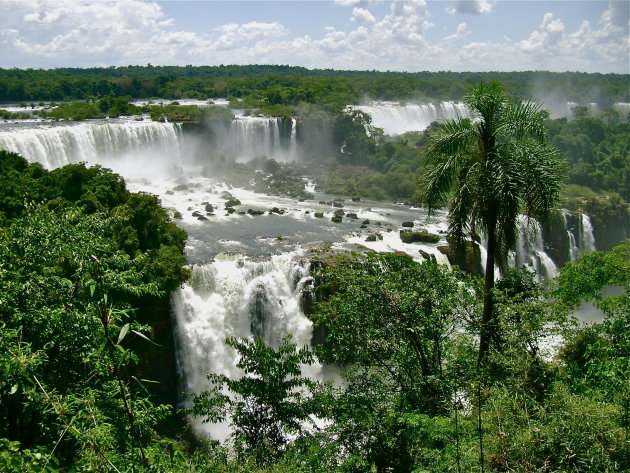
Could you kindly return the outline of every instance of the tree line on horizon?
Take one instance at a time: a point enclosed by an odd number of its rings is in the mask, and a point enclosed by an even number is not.
[[[470,86],[481,81],[500,80],[514,98],[525,100],[543,95],[581,103],[596,102],[606,109],[616,102],[630,102],[630,95],[627,88],[628,75],[570,72],[557,73],[541,71],[507,72],[436,72],[348,71],[276,65],[168,66],[149,66],[131,66],[96,68],[23,69],[0,69],[0,101],[74,100],[109,95],[139,98],[194,98],[231,97],[244,98],[253,94],[263,94],[273,88],[282,93],[284,105],[295,105],[301,101],[312,103],[358,103],[365,98],[387,100],[423,99],[428,100],[459,100]]]

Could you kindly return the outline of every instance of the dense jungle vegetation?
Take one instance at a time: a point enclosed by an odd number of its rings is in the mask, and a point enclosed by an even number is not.
[[[242,380],[210,375],[217,388],[196,396],[189,411],[174,410],[174,384],[163,376],[172,362],[166,296],[187,278],[183,255],[186,234],[171,223],[155,196],[127,191],[123,179],[105,169],[77,164],[49,171],[14,154],[0,152],[0,472],[264,472],[289,473],[482,472],[565,473],[630,471],[630,245],[623,244],[610,251],[586,253],[562,268],[558,279],[541,285],[526,269],[506,269],[491,289],[493,303],[492,342],[480,363],[478,342],[488,324],[483,320],[484,281],[428,262],[417,264],[405,255],[337,254],[314,250],[312,256],[318,301],[306,314],[327,334],[323,343],[313,348],[295,346],[289,336],[275,349],[257,340],[227,340],[241,355]],[[313,104],[296,103],[297,110],[314,110],[334,131],[334,152],[321,161],[321,187],[334,193],[411,200],[439,127],[394,138],[384,137],[361,112],[343,112],[351,84],[400,84],[433,80],[431,74],[341,73],[332,80],[325,71],[306,71],[302,80],[319,84],[326,92]],[[570,187],[564,188],[565,200],[577,209],[597,205],[600,213],[626,211],[629,129],[626,116],[589,117],[578,109],[573,120],[546,120],[549,140],[567,156]],[[2,71],[1,76],[54,88],[57,82],[82,87],[98,78],[107,87],[76,107],[96,105],[95,114],[127,106],[111,85],[177,75],[161,84],[165,88],[219,80],[244,87],[253,109],[285,89],[245,87],[246,80],[265,84],[269,67],[237,68],[147,68],[38,71]],[[278,179],[257,180],[258,189],[285,194],[301,174],[272,160],[260,160],[248,169],[236,165],[228,170],[238,180],[257,167]],[[187,413],[213,421],[229,419],[233,432],[227,445],[195,438],[182,421]],[[299,366],[317,362],[337,364],[344,382],[339,385],[322,384],[303,377]],[[604,314],[597,324],[580,324],[570,316],[583,300],[593,302]],[[156,118],[177,112],[196,121],[229,119],[220,111],[200,112],[176,107],[157,109]],[[467,91],[467,81],[484,77],[445,73],[435,86]],[[542,73],[552,83],[591,81],[590,75]],[[296,68],[272,68],[279,81],[292,78]],[[622,288],[608,297],[600,291],[609,285]],[[617,76],[596,76],[615,85]],[[507,75],[507,89],[515,87]]]
[[[272,104],[296,105],[301,102],[324,104],[337,107],[358,102],[365,98],[388,100],[420,98],[436,100],[459,100],[470,86],[481,81],[499,80],[504,83],[509,93],[519,100],[543,96],[556,97],[559,101],[596,102],[606,109],[616,102],[630,102],[626,75],[617,74],[555,73],[541,71],[519,72],[419,72],[415,73],[364,71],[311,70],[302,67],[254,65],[240,66],[156,66],[149,65],[105,68],[13,69],[0,69],[0,101],[76,100],[109,95],[139,98],[187,98],[232,97],[253,100],[264,97]]]

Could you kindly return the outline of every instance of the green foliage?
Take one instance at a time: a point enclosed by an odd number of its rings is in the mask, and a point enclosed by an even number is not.
[[[87,168],[83,165],[72,165],[49,172],[13,154],[0,151],[0,181],[2,185],[0,243],[0,322],[2,329],[0,340],[0,370],[3,374],[0,392],[0,439],[8,448],[0,459],[9,471],[51,471],[72,465],[80,471],[121,471],[147,465],[145,450],[158,425],[170,416],[170,409],[149,399],[142,373],[145,368],[135,351],[149,342],[149,327],[143,323],[157,323],[155,315],[145,313],[143,305],[151,301],[162,301],[186,276],[182,252],[186,235],[172,224],[154,196],[128,193],[121,177],[99,167]]]
[[[214,385],[214,389],[196,395],[191,413],[203,417],[205,422],[225,421],[229,417],[233,430],[232,437],[237,450],[243,454],[251,455],[259,462],[269,462],[282,453],[292,435],[305,436],[305,423],[313,422],[311,416],[323,414],[323,409],[312,393],[317,384],[302,376],[300,365],[314,363],[313,354],[305,347],[298,350],[295,344],[290,344],[290,336],[284,338],[277,350],[267,346],[260,337],[253,341],[229,339],[225,343],[236,350],[241,357],[237,365],[246,375],[235,381],[223,375],[209,374],[208,378]]]
[[[523,213],[543,220],[553,211],[558,200],[565,167],[556,150],[546,144],[545,113],[533,102],[513,103],[498,82],[474,86],[464,99],[477,120],[463,119],[446,121],[432,137],[427,151],[428,165],[423,171],[418,192],[419,201],[428,205],[429,213],[447,202],[449,207],[449,235],[453,240],[455,247],[462,247],[467,236],[473,238],[482,231],[488,239],[485,269],[484,308],[480,338],[479,361],[483,361],[488,350],[495,317],[492,298],[495,264],[504,267],[508,252],[516,247],[518,232],[518,216]]]
[[[202,123],[215,122],[229,122],[234,119],[234,115],[224,107],[219,106],[199,107],[195,105],[189,105],[169,104],[167,105],[153,105],[150,109],[150,115],[152,120],[157,121],[180,122]]]
[[[316,305],[316,313],[312,316],[316,324],[326,327],[328,341],[319,348],[324,360],[342,365],[359,365],[375,370],[396,386],[407,404],[423,412],[440,413],[449,402],[449,377],[451,373],[445,357],[454,332],[474,319],[475,297],[463,288],[455,275],[432,263],[416,264],[407,257],[379,255],[368,255],[355,260],[341,261],[330,267],[326,266],[317,276],[321,284],[335,289],[328,299]]]
[[[620,194],[626,201],[630,200],[630,140],[630,124],[609,119],[605,121],[611,114],[605,114],[600,118],[584,117],[570,121],[563,119],[552,121],[549,125],[551,142],[563,152],[567,158],[569,165],[569,182],[579,185],[588,187],[599,192],[612,192]]]

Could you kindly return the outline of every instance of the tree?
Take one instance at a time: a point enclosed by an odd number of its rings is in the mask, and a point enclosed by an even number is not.
[[[271,461],[283,451],[291,436],[303,434],[306,423],[313,422],[312,416],[322,414],[323,406],[311,392],[317,386],[314,381],[301,376],[301,364],[310,364],[314,362],[313,354],[305,347],[299,350],[290,342],[291,336],[286,336],[277,350],[267,346],[261,338],[253,340],[228,338],[225,343],[238,351],[240,358],[237,367],[245,371],[245,376],[236,380],[217,374],[209,374],[208,378],[213,384],[213,388],[195,396],[191,413],[204,417],[204,422],[224,422],[229,416],[233,429],[232,437],[237,448],[246,456],[250,454],[260,463]]]
[[[546,113],[534,102],[513,103],[498,82],[476,85],[463,99],[474,117],[444,122],[429,142],[427,166],[421,178],[419,190],[419,199],[428,205],[429,212],[449,201],[449,231],[456,247],[462,248],[465,239],[482,232],[488,237],[484,289],[484,305],[480,329],[479,362],[483,361],[491,345],[495,322],[492,294],[495,278],[495,263],[503,268],[509,251],[515,249],[518,233],[517,219],[521,212],[531,217],[544,218],[551,212],[557,201],[565,167],[556,150],[548,145],[544,124]]]

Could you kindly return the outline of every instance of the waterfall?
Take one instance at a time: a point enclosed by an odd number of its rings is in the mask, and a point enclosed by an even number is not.
[[[529,218],[523,215],[519,215],[519,233],[516,252],[515,251],[513,263],[515,267],[520,267],[524,266],[535,271],[541,278],[550,279],[555,277],[559,274],[557,268],[553,260],[545,253],[542,235],[542,229],[540,223],[533,218]]]
[[[562,213],[564,225],[565,230],[567,234],[569,243],[569,253],[570,261],[576,261],[579,249],[577,245],[573,227],[571,223],[572,217],[570,213],[566,209],[562,209]]]
[[[630,103],[624,102],[620,102],[613,105],[613,109],[617,111],[619,114],[620,122],[623,123],[628,123],[630,119]]]
[[[102,164],[109,165],[119,163],[130,157],[153,161],[157,150],[161,156],[168,156],[170,162],[178,163],[180,158],[179,145],[181,132],[178,124],[144,121],[124,121],[106,122],[105,121],[67,125],[16,127],[0,128],[0,149],[15,152],[32,162],[38,162],[48,169],[53,169],[67,164],[85,161],[91,164]]]
[[[302,309],[302,298],[308,295],[312,282],[309,272],[309,263],[299,259],[294,252],[273,256],[267,261],[256,261],[236,255],[217,255],[213,263],[194,266],[190,281],[172,295],[177,357],[184,393],[197,393],[210,387],[205,373],[216,373],[236,378],[243,374],[235,367],[238,360],[235,350],[225,345],[224,340],[228,337],[263,337],[270,346],[277,347],[285,334],[293,333],[293,342],[300,346],[310,344],[312,333],[312,324],[305,316]],[[217,437],[226,436],[225,426],[202,424],[193,419],[193,425],[201,432]]]
[[[241,116],[232,121],[230,125],[228,143],[223,143],[224,153],[238,161],[243,162],[260,157],[272,158],[281,161],[288,161],[295,159],[296,149],[295,132],[296,123],[293,118],[291,126],[291,134],[287,146],[282,138],[282,119],[270,117],[253,117]]]
[[[372,125],[379,128],[382,128],[387,135],[397,135],[412,131],[421,131],[429,127],[431,123],[438,120],[455,119],[459,117],[468,117],[469,115],[467,108],[463,103],[449,102],[442,102],[439,104],[411,104],[401,105],[397,102],[373,102],[371,105],[349,106],[349,109],[359,110],[369,114],[372,118]]]
[[[578,246],[580,252],[589,251],[595,251],[595,241],[592,224],[589,216],[583,213],[580,216],[578,231]]]

